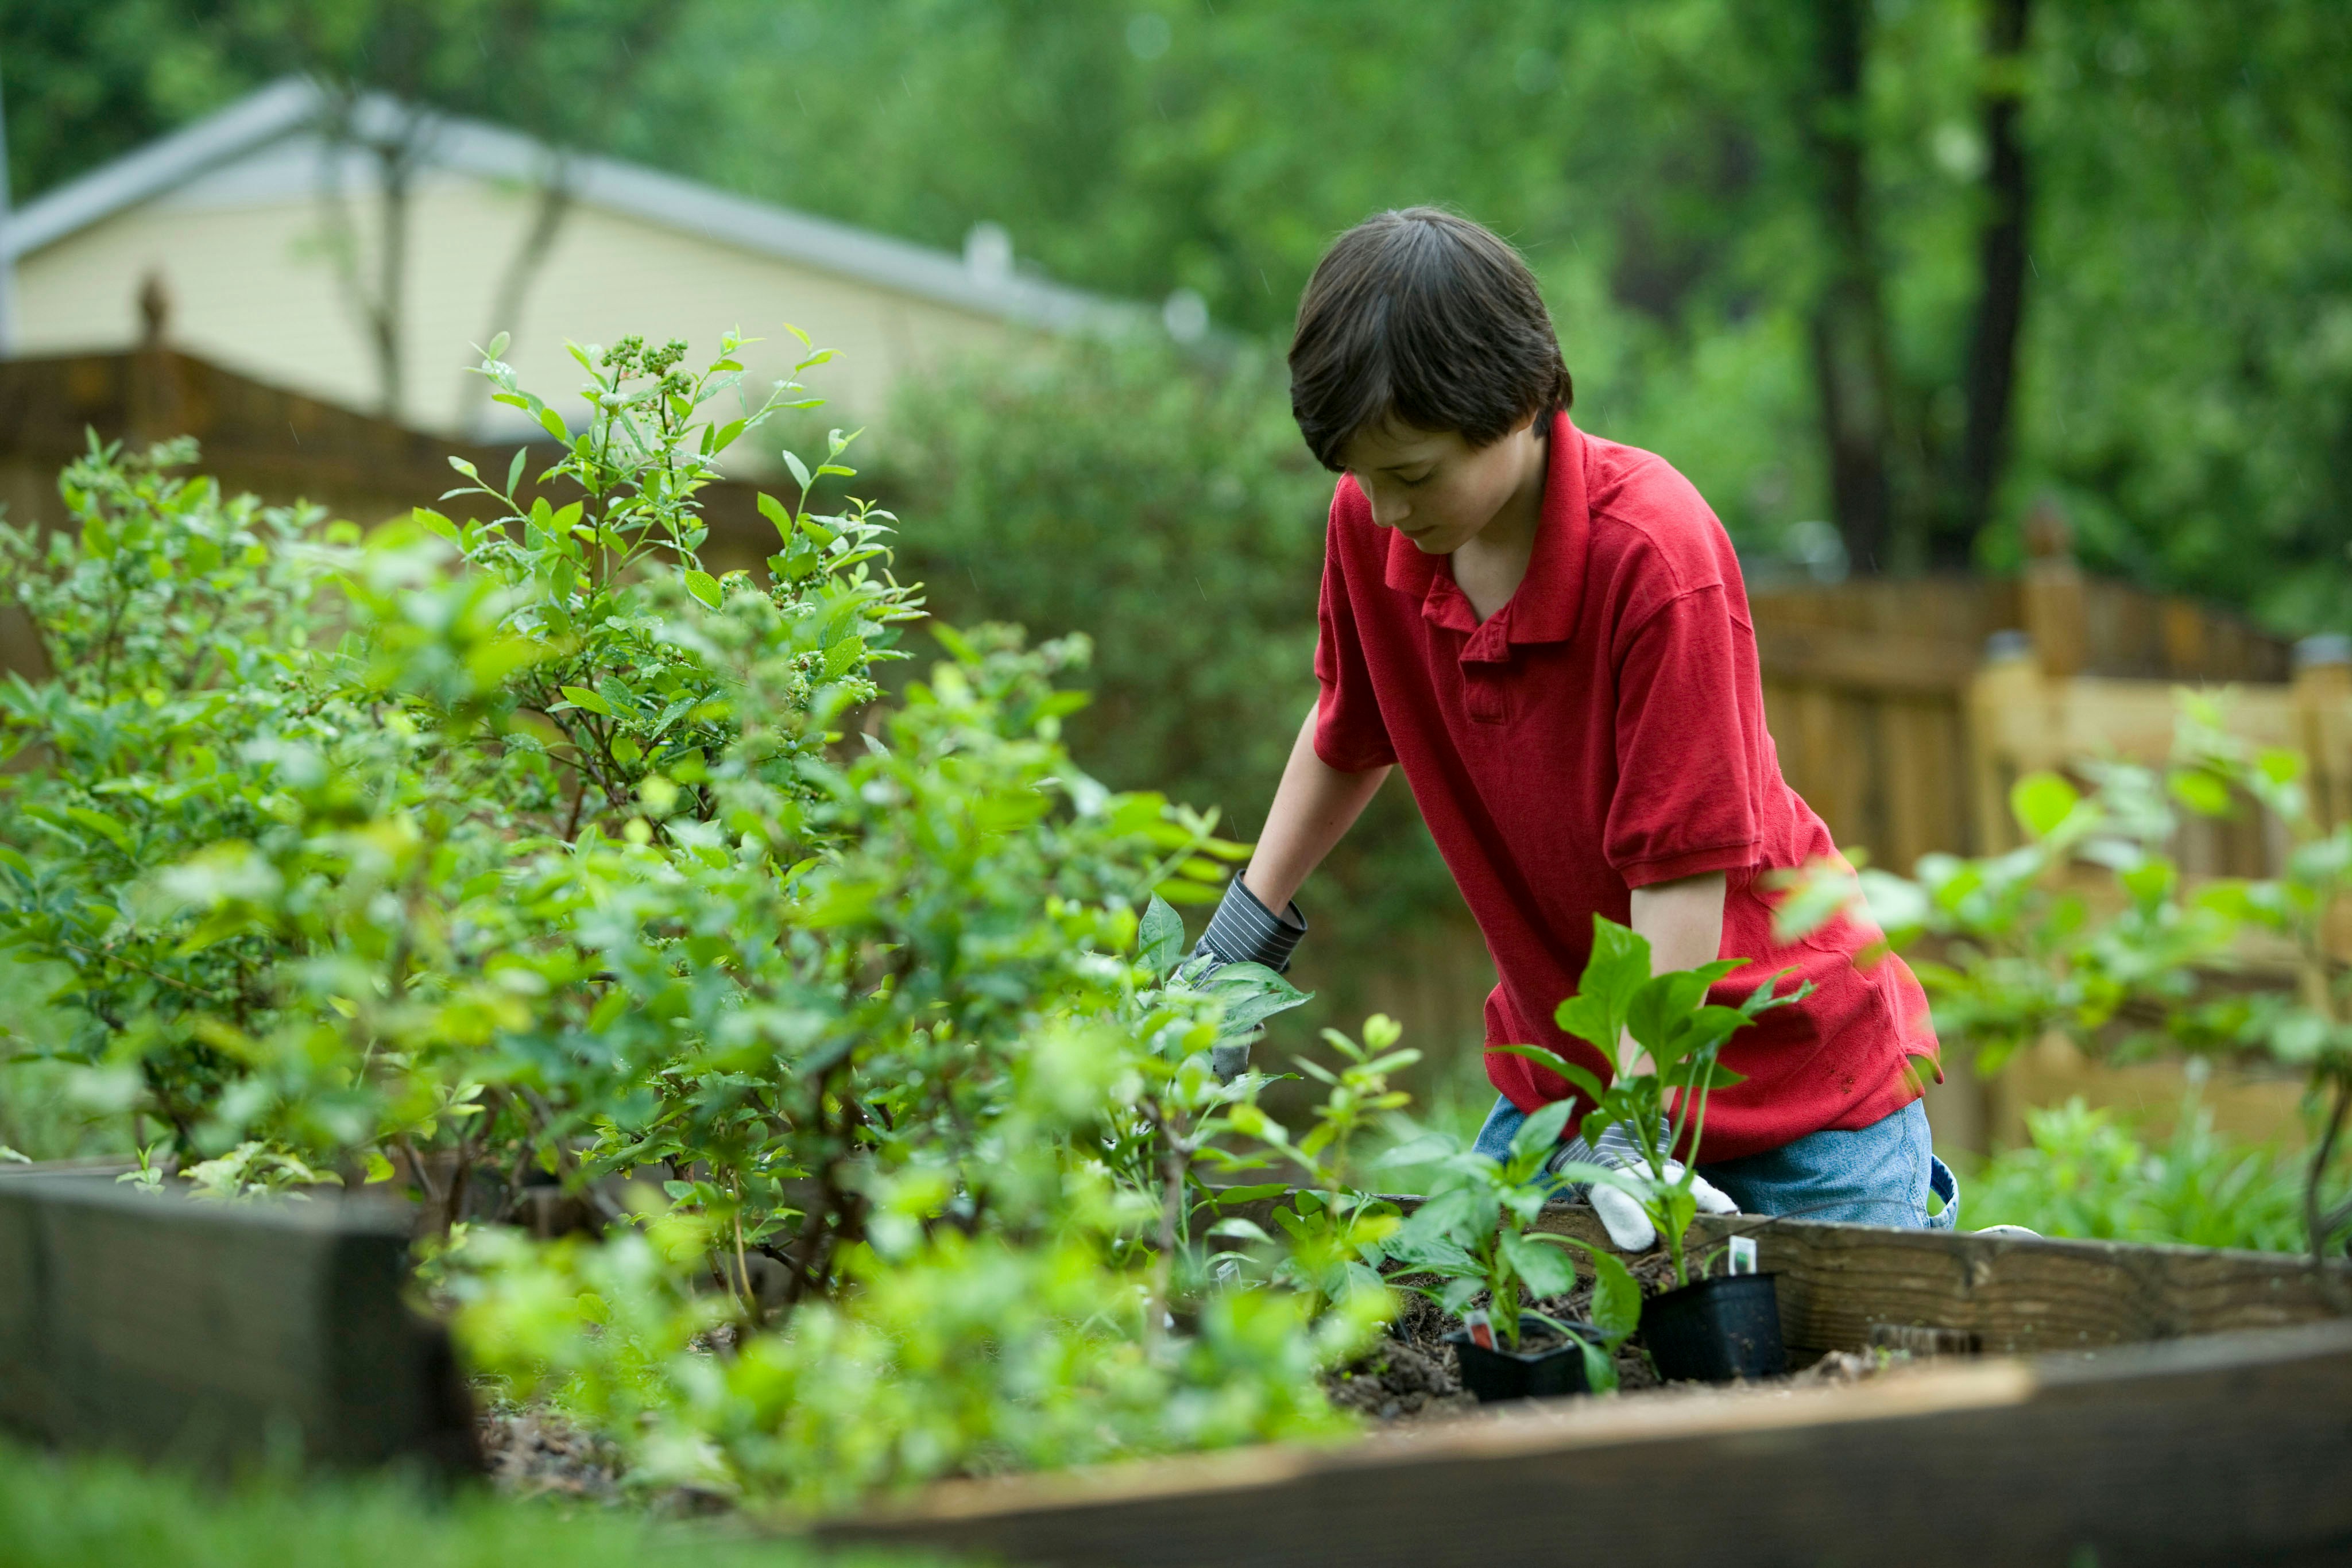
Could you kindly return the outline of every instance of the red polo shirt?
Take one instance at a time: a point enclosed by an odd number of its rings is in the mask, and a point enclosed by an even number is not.
[[[1509,601],[1482,623],[1453,578],[1451,563],[1377,526],[1353,478],[1340,479],[1329,516],[1316,670],[1321,687],[1315,747],[1324,762],[1349,772],[1397,762],[1484,935],[1501,979],[1486,1002],[1486,1041],[1541,1044],[1606,1073],[1601,1056],[1552,1022],[1586,964],[1594,913],[1626,923],[1633,887],[1714,871],[1727,873],[1721,955],[1754,960],[1719,987],[1715,998],[1735,1005],[1774,970],[1813,983],[1813,994],[1735,1035],[1722,1060],[1747,1081],[1711,1095],[1700,1158],[1715,1162],[1769,1150],[1821,1129],[1867,1126],[1918,1096],[1906,1057],[1937,1054],[1925,996],[1899,957],[1857,964],[1879,933],[1843,917],[1796,944],[1775,940],[1765,873],[1836,854],[1828,829],[1781,778],[1765,721],[1753,630],[1733,547],[1694,486],[1658,456],[1581,434],[1562,413],[1553,425],[1541,521],[1527,577]],[[1489,1079],[1523,1110],[1568,1095],[1566,1081],[1517,1056],[1489,1052]]]

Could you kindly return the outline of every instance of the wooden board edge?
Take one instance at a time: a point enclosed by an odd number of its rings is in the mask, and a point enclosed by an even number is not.
[[[2352,1322],[2129,1348],[2100,1357],[2046,1357],[1935,1368],[1775,1399],[1768,1389],[1636,1401],[1660,1407],[1657,1414],[1544,1409],[1331,1449],[1252,1448],[1051,1476],[943,1483],[909,1500],[804,1531],[828,1545],[963,1547],[1012,1562],[1118,1563],[1140,1539],[1139,1561],[1280,1562],[1261,1527],[1280,1520],[1294,1540],[1322,1518],[1361,1536],[1380,1531],[1383,1504],[1453,1489],[1465,1550],[1481,1545],[1484,1511],[1508,1507],[1530,1477],[1643,1472],[1702,1458],[1806,1473],[1810,1454],[1887,1452],[1891,1462],[1914,1465],[1933,1453],[1946,1430],[1999,1448],[2006,1430],[2053,1450],[2042,1459],[2054,1490],[2065,1486],[2058,1451],[2086,1421],[2119,1425],[2167,1467],[2216,1472],[2211,1486],[2226,1492],[2231,1476],[2278,1456],[2236,1451],[2227,1468],[2202,1458],[2198,1435],[2231,1399],[2292,1400],[2307,1381],[2352,1388]],[[2304,1408],[2277,1442],[2306,1462],[2315,1421],[2336,1448],[2352,1454],[2352,1428],[2326,1410]],[[2091,1494],[2081,1499],[2088,1530],[2134,1530],[2138,1499]],[[1680,1494],[1699,1515],[1719,1505],[1706,1478],[1727,1472],[1697,1467]],[[1160,1542],[1149,1526],[1181,1521],[1185,1541]],[[2013,1534],[2013,1526],[1977,1512],[1972,1527]],[[1548,1497],[1538,1507],[1576,1515],[1575,1501]],[[2292,1518],[2267,1523],[2284,1538],[2305,1527]],[[1730,1537],[1743,1527],[1736,1512],[1718,1520]],[[1933,1493],[1943,1482],[1930,1474],[1909,1481]],[[1426,1519],[1396,1521],[1427,1535]],[[1699,1562],[1688,1553],[1650,1561]]]

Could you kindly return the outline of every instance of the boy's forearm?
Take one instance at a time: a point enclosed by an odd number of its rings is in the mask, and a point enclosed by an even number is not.
[[[1633,889],[1629,923],[1633,930],[1645,937],[1651,945],[1653,975],[1694,967],[1717,959],[1721,943],[1727,881],[1725,873],[1715,872]]]
[[[1629,925],[1651,943],[1652,975],[1692,968],[1715,960],[1720,954],[1727,874],[1717,872],[1652,884],[1632,890]],[[1654,1071],[1652,1061],[1628,1039],[1626,1045],[1633,1050],[1632,1070],[1638,1073]]]
[[[1317,712],[1310,709],[1297,738],[1255,852],[1244,876],[1244,884],[1270,911],[1286,909],[1301,884],[1352,825],[1391,770],[1387,766],[1353,773],[1333,768],[1316,754],[1313,743]]]

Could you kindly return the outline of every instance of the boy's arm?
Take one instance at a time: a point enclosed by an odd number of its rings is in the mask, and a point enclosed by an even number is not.
[[[1720,871],[1636,887],[1631,894],[1630,928],[1650,941],[1653,975],[1695,967],[1717,960],[1721,945],[1727,876]],[[1654,1071],[1646,1053],[1636,1049],[1633,1066],[1636,1073]]]
[[[1298,734],[1255,850],[1244,873],[1232,882],[1194,952],[1211,956],[1216,965],[1255,961],[1281,972],[1307,927],[1292,899],[1295,892],[1354,822],[1390,771],[1390,764],[1349,773],[1324,763],[1313,747],[1318,712],[1310,710]],[[1216,1046],[1212,1067],[1219,1081],[1230,1083],[1247,1065],[1249,1048],[1246,1039]]]
[[[1391,771],[1390,765],[1351,773],[1334,768],[1321,760],[1313,745],[1318,713],[1311,708],[1298,733],[1259,840],[1242,881],[1267,910],[1286,907],[1307,877],[1353,824]]]
[[[1720,948],[1727,873],[1716,871],[1633,889],[1629,925],[1651,942],[1653,974],[1689,968],[1715,960]],[[1656,1242],[1655,1228],[1635,1199],[1622,1191],[1596,1183],[1587,1195],[1614,1243],[1623,1251],[1643,1252]],[[1577,1135],[1564,1141],[1554,1166],[1565,1160],[1591,1161],[1622,1169],[1645,1170],[1643,1159],[1622,1127],[1612,1126],[1591,1145]],[[1738,1213],[1737,1204],[1725,1193],[1694,1172],[1693,1196],[1701,1210],[1713,1213]],[[1630,1069],[1636,1073],[1654,1071],[1654,1063],[1628,1035],[1623,1045],[1633,1052]],[[1671,1181],[1682,1174],[1671,1160],[1664,1175]]]
[[[1292,951],[1307,928],[1292,899],[1295,892],[1360,813],[1389,771],[1388,765],[1353,773],[1330,768],[1317,754],[1313,744],[1318,716],[1310,710],[1296,741],[1256,848],[1245,872],[1231,883],[1194,951],[1213,958],[1217,965],[1254,961],[1279,971],[1286,970]]]
[[[1651,944],[1653,975],[1693,967],[1716,960],[1719,956],[1727,878],[1725,873],[1717,871],[1652,884],[1632,890],[1630,926]]]

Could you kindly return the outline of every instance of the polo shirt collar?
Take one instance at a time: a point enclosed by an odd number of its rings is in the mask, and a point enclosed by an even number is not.
[[[1390,532],[1382,578],[1389,588],[1420,599],[1423,619],[1472,638],[1464,656],[1507,659],[1507,645],[1567,641],[1573,633],[1580,605],[1590,528],[1585,476],[1584,439],[1564,411],[1556,414],[1550,438],[1542,513],[1527,575],[1507,603],[1483,624],[1454,580],[1449,559],[1423,553],[1399,532]]]

